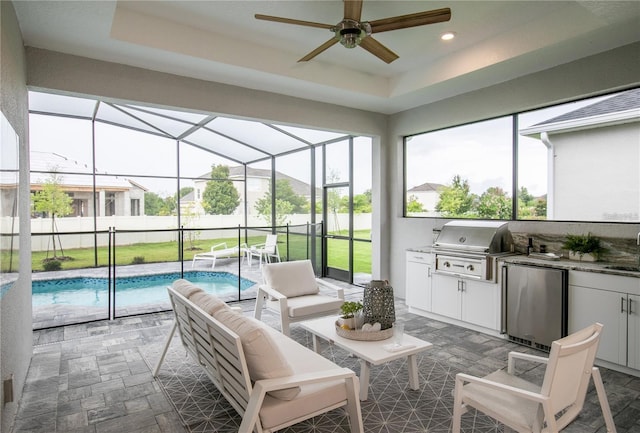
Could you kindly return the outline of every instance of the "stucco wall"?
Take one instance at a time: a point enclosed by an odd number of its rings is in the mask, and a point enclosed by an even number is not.
[[[20,167],[19,207],[20,221],[20,267],[17,281],[14,286],[3,294],[0,300],[0,379],[5,380],[14,375],[14,401],[3,405],[5,397],[0,386],[1,430],[7,432],[14,419],[32,352],[30,244],[28,175],[29,169],[26,75],[26,63],[22,40],[12,2],[2,1],[0,5],[0,89],[0,108],[19,138],[20,147],[19,151]]]
[[[565,220],[576,220],[578,215],[585,219],[596,221],[638,221],[640,217],[640,139],[640,122],[548,135],[554,151],[554,219]]]
[[[496,85],[393,115],[389,119],[385,159],[391,176],[388,180],[388,193],[389,201],[382,211],[389,212],[390,242],[387,273],[382,269],[382,277],[391,281],[398,296],[405,297],[405,278],[404,253],[407,248],[433,244],[433,228],[439,228],[446,220],[436,219],[402,218],[403,198],[403,167],[402,140],[403,136],[505,115],[520,111],[538,108],[571,100],[579,96],[586,97],[639,85],[640,69],[640,42],[629,45]],[[595,235],[614,237],[634,238],[640,229],[640,224],[597,224],[542,222],[510,222],[510,231],[537,233],[553,232],[562,233],[591,231]]]

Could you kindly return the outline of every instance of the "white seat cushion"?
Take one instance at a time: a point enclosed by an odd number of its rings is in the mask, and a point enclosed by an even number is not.
[[[287,299],[287,315],[292,318],[316,315],[333,311],[338,312],[344,300],[335,297],[324,295],[307,295]],[[278,310],[279,306],[278,301],[267,301],[270,309]]]
[[[538,403],[513,395],[513,394],[471,383],[469,383],[463,386],[463,402],[471,402],[472,406],[480,409],[484,412],[490,414],[501,414],[502,417],[509,419],[514,423],[525,428],[531,428],[536,417]],[[537,393],[540,393],[540,387],[521,378],[509,374],[503,370],[499,370],[484,377],[485,379]]]
[[[253,318],[244,316],[229,309],[218,309],[213,316],[224,325],[239,336],[241,340],[249,374],[252,381],[290,376],[294,372],[283,353],[273,339],[266,326],[261,322]],[[287,400],[293,399],[300,391],[300,387],[293,387],[288,389],[272,391],[268,393],[278,399]]]
[[[337,380],[313,384],[303,385],[300,392],[293,400],[285,402],[281,400],[267,396],[260,411],[260,419],[264,428],[270,428],[295,419],[300,416],[339,404],[347,399],[347,391],[343,380]],[[289,363],[296,374],[310,373],[338,368],[338,366],[328,359],[303,346],[286,336],[269,327],[269,332],[282,352],[287,354]]]
[[[267,264],[263,266],[263,275],[265,283],[288,298],[306,295],[317,294],[319,290],[315,277],[311,263],[309,260],[296,261]]]

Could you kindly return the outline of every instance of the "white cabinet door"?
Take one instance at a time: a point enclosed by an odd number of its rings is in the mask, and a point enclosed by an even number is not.
[[[640,296],[630,295],[628,297],[628,367],[640,370]]]
[[[406,264],[406,282],[407,306],[418,308],[427,311],[431,311],[431,265],[423,262],[408,260]]]
[[[432,312],[440,315],[457,319],[461,319],[461,301],[460,280],[451,277],[438,274],[433,274],[432,279]]]
[[[470,280],[462,280],[463,285],[462,298],[462,310],[461,317],[463,321],[471,323],[498,331],[500,330],[500,290],[498,285],[494,283],[485,282]]]
[[[573,285],[569,284],[569,314],[568,332],[571,333],[597,322],[604,325],[603,332],[600,340],[597,358],[626,366],[627,332],[627,314],[626,310],[627,298],[625,294]]]

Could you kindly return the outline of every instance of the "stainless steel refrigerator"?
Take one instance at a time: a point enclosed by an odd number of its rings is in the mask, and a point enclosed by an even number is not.
[[[553,341],[567,335],[567,305],[568,295],[566,270],[543,267],[511,264],[507,264],[503,280],[503,318],[509,339],[515,342],[548,351]]]

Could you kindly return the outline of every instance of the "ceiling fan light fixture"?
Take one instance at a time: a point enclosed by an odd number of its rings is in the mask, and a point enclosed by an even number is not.
[[[349,48],[353,48],[357,47],[360,43],[362,39],[362,30],[355,28],[349,28],[340,30],[340,42],[344,47]]]

